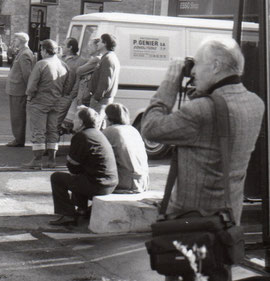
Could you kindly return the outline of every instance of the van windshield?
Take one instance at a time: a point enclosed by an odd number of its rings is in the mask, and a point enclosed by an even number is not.
[[[81,35],[82,29],[82,25],[73,25],[71,29],[70,37],[75,38],[78,42],[79,40]]]
[[[97,29],[97,26],[92,26],[86,26],[82,43],[81,48],[81,54],[80,52],[81,57],[85,58],[85,59],[89,58],[89,53],[88,49],[89,49],[90,40],[95,38]]]

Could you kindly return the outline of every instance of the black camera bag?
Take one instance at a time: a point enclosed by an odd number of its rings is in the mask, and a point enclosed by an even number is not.
[[[209,96],[215,105],[217,128],[220,141],[221,153],[223,168],[223,178],[226,208],[218,211],[211,215],[207,215],[203,212],[199,210],[195,210],[171,215],[165,215],[172,189],[177,176],[177,148],[174,154],[166,185],[164,197],[162,201],[160,212],[162,219],[151,225],[153,238],[146,242],[146,247],[150,257],[151,268],[161,274],[169,276],[189,276],[193,273],[189,261],[174,247],[173,242],[177,241],[192,248],[195,243],[198,246],[206,246],[207,250],[206,258],[202,260],[202,271],[211,272],[211,268],[215,267],[216,263],[220,263],[230,265],[240,263],[244,256],[244,237],[242,227],[235,224],[232,211],[230,207],[230,203],[229,170],[229,142],[228,144],[229,128],[228,109],[225,100],[220,96]]]

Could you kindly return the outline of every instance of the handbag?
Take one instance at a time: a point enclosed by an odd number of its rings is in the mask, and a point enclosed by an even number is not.
[[[202,271],[209,271],[218,264],[224,264],[231,265],[240,263],[244,256],[244,239],[243,230],[241,226],[236,225],[231,207],[229,179],[229,156],[230,152],[228,139],[229,135],[229,115],[227,105],[223,97],[214,95],[209,97],[214,103],[215,107],[216,125],[220,146],[223,177],[225,208],[217,211],[210,215],[200,210],[192,210],[175,214],[166,215],[166,211],[174,184],[177,177],[177,149],[174,151],[168,176],[164,195],[159,212],[160,216],[157,222],[151,225],[152,233],[152,239],[146,242],[146,246],[150,259],[151,268],[161,274],[169,276],[186,276],[195,272],[185,255],[175,247],[174,241],[179,241],[188,248],[192,248],[196,243],[196,247],[200,247],[205,246],[207,251],[205,258],[201,260]]]

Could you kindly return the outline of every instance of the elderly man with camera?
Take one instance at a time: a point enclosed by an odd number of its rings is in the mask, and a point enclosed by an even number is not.
[[[145,113],[142,126],[142,133],[149,140],[176,146],[178,163],[176,184],[173,189],[168,208],[167,213],[191,210],[201,210],[210,214],[224,206],[224,189],[221,183],[221,159],[219,141],[215,126],[215,106],[209,95],[222,96],[225,100],[229,113],[229,123],[230,131],[229,142],[231,146],[229,176],[230,195],[233,214],[236,222],[239,226],[242,211],[243,191],[248,163],[260,131],[264,110],[264,103],[256,94],[248,91],[241,82],[240,76],[242,75],[244,66],[244,58],[238,45],[234,39],[209,39],[201,44],[194,58],[195,64],[191,71],[196,89],[192,95],[190,101],[184,102],[179,110],[171,112],[176,101],[179,87],[179,77],[183,76],[183,61],[177,59],[171,63],[164,79]],[[217,267],[208,272],[209,280],[231,280],[230,268],[218,263]],[[165,280],[179,280],[174,276],[170,276]]]

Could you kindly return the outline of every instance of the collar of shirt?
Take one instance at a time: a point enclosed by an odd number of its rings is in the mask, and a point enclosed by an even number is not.
[[[70,56],[65,56],[64,59],[66,61],[71,60],[77,57],[77,55],[68,55]]]

